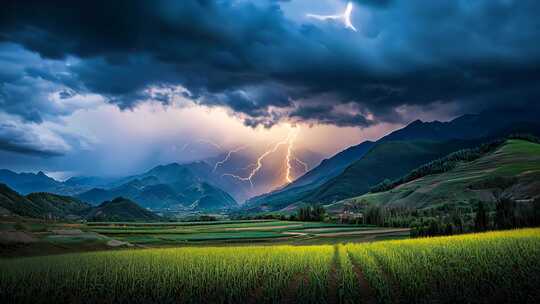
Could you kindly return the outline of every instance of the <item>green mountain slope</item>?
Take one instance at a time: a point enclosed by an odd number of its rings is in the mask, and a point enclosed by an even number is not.
[[[227,193],[213,183],[205,182],[209,180],[212,168],[204,162],[197,162],[188,164],[179,164],[175,163],[156,167],[143,174],[122,179],[119,184],[107,189],[95,188],[76,196],[82,200],[96,205],[107,200],[111,200],[117,197],[124,197],[133,201],[146,208],[157,209],[176,209],[181,210],[188,209],[192,210],[209,209],[225,209],[237,206],[237,202]],[[204,197],[206,203],[204,208],[196,202]]]
[[[58,218],[74,218],[79,217],[87,210],[91,207],[90,205],[72,197],[58,195],[47,193],[39,192],[41,193],[32,193],[26,196],[27,199],[31,201],[41,209],[41,213],[47,216]]]
[[[71,197],[63,196],[47,193],[33,193],[26,196],[21,195],[5,185],[0,184],[0,207],[6,210],[13,214],[24,216],[39,218],[80,218],[83,213],[91,207],[89,205]]]
[[[379,143],[372,148],[364,157],[352,164],[339,175],[308,194],[302,200],[307,202],[318,203],[329,203],[356,196],[363,194],[369,191],[370,187],[386,179],[395,179],[405,174],[411,170],[423,164],[460,149],[474,146],[478,142],[472,141],[453,140],[441,142],[419,140],[417,141],[387,141]]]
[[[82,219],[106,221],[157,221],[163,219],[151,212],[124,198],[117,198],[111,201],[105,202],[96,207],[86,204],[75,198],[47,193],[32,193],[26,196],[21,195],[4,184],[0,184],[0,214],[21,216],[44,219]]]
[[[23,216],[34,217],[41,217],[41,208],[25,197],[21,195],[4,184],[0,184],[0,208],[4,209],[3,213],[14,214]]]
[[[237,203],[234,198],[224,191],[211,185],[207,183],[202,183],[200,184],[194,185],[183,191],[183,193],[187,199],[193,202],[190,207],[197,210],[212,210],[226,208],[230,208],[237,207]]]
[[[127,199],[119,197],[112,200],[104,202],[98,206],[91,209],[85,216],[86,219],[93,221],[158,221],[162,219],[161,217],[141,207],[135,203]]]
[[[289,202],[299,200],[308,193],[330,179],[338,175],[348,166],[353,162],[363,157],[375,143],[370,141],[366,141],[358,145],[350,147],[338,153],[330,158],[323,160],[319,165],[285,187],[281,189],[252,198],[246,202],[246,206],[270,205],[274,208],[285,207]]]
[[[529,200],[540,196],[540,144],[522,140],[509,140],[496,150],[471,162],[464,162],[459,164],[453,169],[444,173],[429,175],[401,185],[389,191],[365,194],[354,198],[343,200],[327,207],[332,211],[340,211],[345,205],[361,203],[378,204],[391,207],[426,208],[441,206],[445,204],[470,204],[472,200],[494,201],[494,193],[518,200]]]
[[[380,156],[382,164],[388,156],[388,168],[384,165],[368,164],[374,161],[373,152],[370,153],[371,160],[365,161],[360,157],[352,159],[336,172],[343,174],[330,180],[334,175],[327,179],[310,180],[310,178],[319,175],[309,172],[303,177],[282,189],[250,199],[244,207],[247,211],[278,210],[297,202],[326,203],[364,193],[369,189],[369,185],[385,178],[392,179],[411,169],[419,162],[411,161],[410,155],[404,155],[404,162],[399,162],[402,153],[408,153],[408,148],[404,147],[388,145],[388,149],[394,149],[394,151],[386,151]],[[524,133],[536,135],[540,135],[540,127],[536,113],[532,113],[520,111],[514,112],[498,112],[484,112],[477,115],[464,115],[448,122],[441,122],[437,121],[429,122],[415,121],[403,128],[395,131],[378,140],[375,145],[379,146],[376,151],[384,150],[382,144],[391,142],[428,141],[448,142],[454,140],[460,140],[478,142],[502,137],[512,134]],[[347,149],[335,156],[347,155]],[[351,165],[358,169],[342,170]],[[325,167],[330,168],[337,164],[329,163]],[[426,158],[418,158],[422,160],[433,157],[425,154]],[[311,181],[303,184],[302,180]],[[370,170],[365,172],[357,172],[362,170]],[[361,145],[352,148],[359,149]],[[359,155],[355,150],[353,155]]]

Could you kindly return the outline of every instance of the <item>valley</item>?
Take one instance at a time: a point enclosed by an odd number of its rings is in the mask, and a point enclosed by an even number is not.
[[[5,169],[0,172],[0,250],[0,300],[7,303],[43,299],[47,303],[66,297],[75,302],[130,302],[135,296],[139,302],[232,303],[248,298],[250,303],[309,303],[482,302],[497,299],[522,302],[539,300],[538,286],[540,235],[540,224],[540,142],[536,124],[526,125],[524,134],[512,133],[524,126],[512,124],[490,128],[480,136],[458,136],[464,128],[487,125],[483,116],[466,116],[447,123],[417,121],[374,142],[367,141],[335,154],[296,179],[267,193],[240,200],[245,194],[246,181],[232,179],[215,169],[227,164],[208,161],[160,165],[139,174],[111,179],[100,177],[74,177],[63,182],[52,179],[43,173],[16,173]],[[35,289],[37,277],[46,278],[47,283]],[[56,285],[64,287],[60,294],[55,291]]]
[[[434,1],[354,0],[95,0],[89,1],[3,0],[0,12],[0,304],[462,304],[540,304],[540,12],[539,0],[438,0]]]

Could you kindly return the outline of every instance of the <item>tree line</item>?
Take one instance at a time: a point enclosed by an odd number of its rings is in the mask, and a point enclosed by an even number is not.
[[[450,235],[482,231],[540,226],[540,198],[526,201],[518,201],[503,197],[491,203],[476,201],[471,204],[462,206],[449,204],[424,210],[418,210],[403,208],[388,208],[372,205],[364,209],[364,218],[355,220],[354,224],[366,224],[387,227],[406,227],[411,228],[411,237],[420,237]]]
[[[402,184],[430,175],[442,173],[452,170],[461,162],[470,162],[475,160],[486,154],[495,150],[503,144],[505,140],[496,140],[494,141],[478,146],[480,147],[459,150],[441,158],[432,161],[413,170],[404,176],[392,181],[388,179],[386,179],[380,183],[370,188],[370,192],[373,193],[388,191]]]
[[[415,169],[403,176],[395,180],[386,179],[370,188],[370,193],[376,193],[390,190],[402,184],[430,175],[442,173],[452,170],[461,162],[470,162],[476,160],[484,155],[493,151],[500,147],[508,139],[517,139],[524,140],[535,143],[540,143],[540,139],[532,135],[526,134],[512,134],[502,139],[498,139],[481,145],[475,148],[464,149],[451,153],[444,157],[434,160]]]

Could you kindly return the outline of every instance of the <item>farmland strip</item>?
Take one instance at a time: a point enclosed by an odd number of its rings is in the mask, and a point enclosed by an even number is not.
[[[380,257],[374,254],[371,254],[374,259],[375,262],[378,266],[383,279],[388,284],[389,288],[389,292],[391,299],[390,303],[401,303],[402,297],[399,284],[398,283],[389,273],[389,269],[382,264]]]
[[[353,260],[347,252],[347,257],[351,262],[353,270],[357,278],[359,287],[359,297],[360,303],[366,303],[368,304],[377,303],[376,295],[374,290],[372,289],[367,280],[359,264]]]
[[[327,294],[327,303],[329,304],[340,303],[340,295],[339,291],[340,287],[338,283],[339,282],[338,273],[338,269],[340,269],[339,251],[337,245],[334,248],[334,252],[332,262],[331,261],[330,273],[328,277]]]
[[[301,285],[303,284],[307,284],[308,280],[308,277],[306,273],[297,273],[293,278],[289,286],[285,291],[280,303],[287,304],[292,304],[297,303],[298,291]]]
[[[392,299],[393,299],[391,291],[392,289],[385,274],[381,270],[380,266],[365,245],[349,244],[351,245],[347,245],[347,250],[353,262],[357,264],[359,268],[361,268],[364,275],[370,286],[375,290],[378,302],[381,303],[392,303]]]

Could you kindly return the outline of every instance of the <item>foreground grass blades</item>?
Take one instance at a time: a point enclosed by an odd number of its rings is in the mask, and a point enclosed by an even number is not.
[[[347,249],[352,257],[361,265],[371,286],[377,290],[380,302],[389,302],[393,299],[407,302],[470,303],[491,301],[509,303],[538,302],[540,289],[540,229],[524,229],[515,231],[495,232],[449,237],[444,237],[374,243],[366,245],[348,245]]]
[[[540,281],[540,229],[525,229],[503,232],[494,232],[461,236],[330,246],[270,246],[212,247],[129,250],[0,260],[0,302],[5,303],[55,303],[62,302],[107,303],[129,302],[142,303],[339,303],[369,303],[376,299],[382,303],[402,302],[475,303],[493,300],[500,302],[538,302]]]

